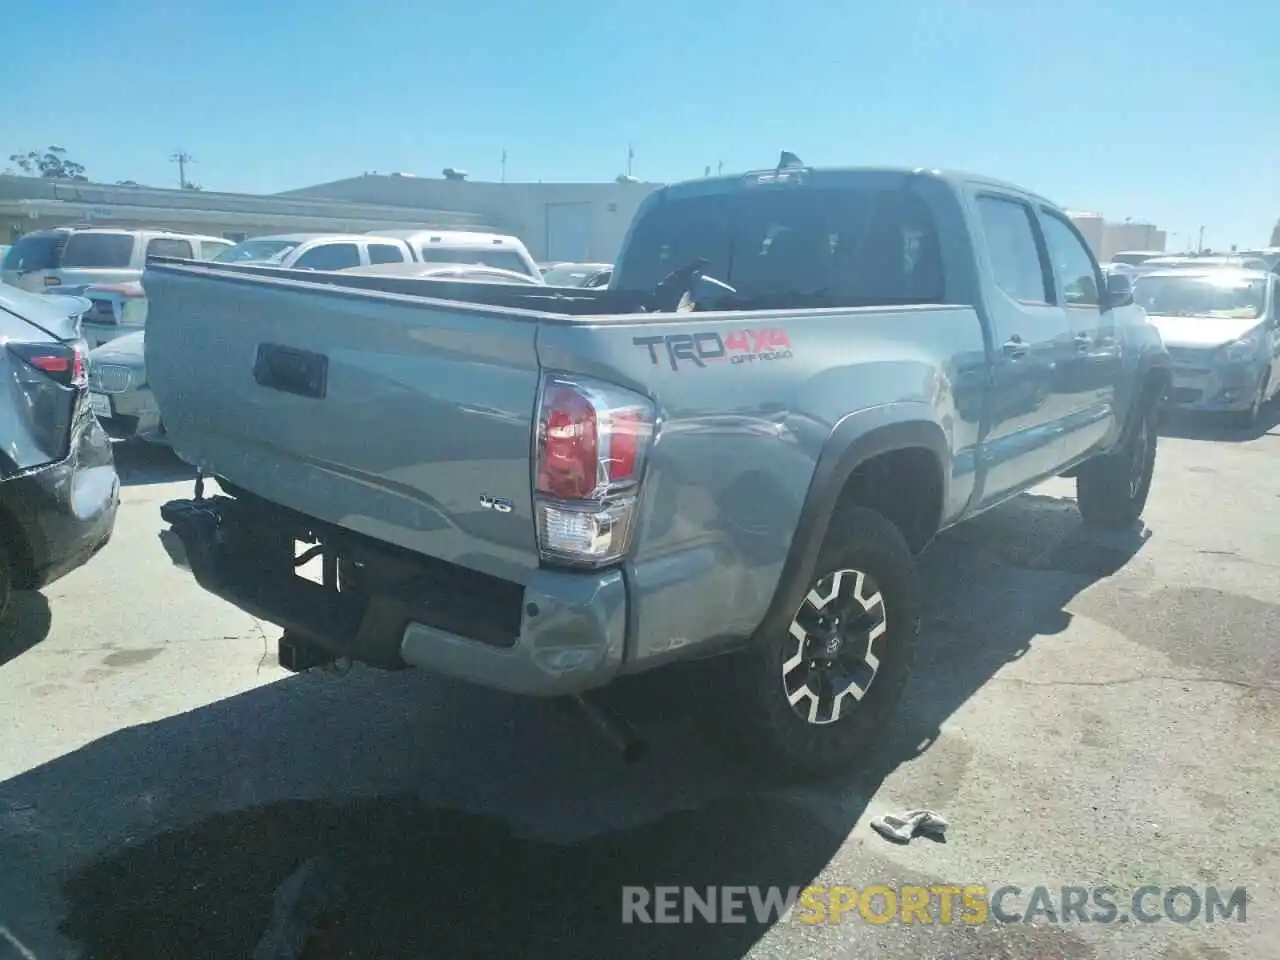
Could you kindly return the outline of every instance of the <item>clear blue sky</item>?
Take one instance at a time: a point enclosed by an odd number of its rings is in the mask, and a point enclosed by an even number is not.
[[[1018,0],[839,0],[648,2],[472,0],[450,2],[234,0],[197,4],[159,0],[65,0],[52,4],[6,3],[0,45],[0,161],[17,150],[60,144],[98,180],[177,185],[177,169],[166,157],[179,146],[198,158],[189,176],[209,189],[268,193],[377,170],[436,176],[445,165],[465,168],[474,179],[498,179],[504,148],[509,180],[606,180],[625,169],[628,141],[635,145],[634,175],[659,182],[693,177],[722,161],[727,171],[767,166],[786,148],[814,165],[885,163],[970,169],[1016,181],[1068,206],[1150,221],[1176,233],[1173,248],[1204,224],[1208,246],[1264,244],[1280,212],[1277,184],[1280,4],[1158,0],[1072,0],[1048,5]]]

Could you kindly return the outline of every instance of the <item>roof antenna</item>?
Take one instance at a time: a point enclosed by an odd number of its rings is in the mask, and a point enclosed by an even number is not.
[[[791,152],[783,150],[781,153],[779,162],[775,172],[781,172],[784,168],[799,167],[805,166],[798,156]]]

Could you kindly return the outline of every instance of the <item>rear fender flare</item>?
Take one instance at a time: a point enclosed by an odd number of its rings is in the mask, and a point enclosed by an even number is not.
[[[847,416],[837,424],[825,444],[817,462],[778,583],[766,612],[753,634],[753,642],[762,641],[785,629],[799,607],[813,575],[818,553],[846,482],[860,465],[877,456],[899,450],[919,448],[929,449],[943,466],[943,500],[945,504],[951,457],[948,440],[940,424],[921,417],[928,412],[920,403],[885,405]]]

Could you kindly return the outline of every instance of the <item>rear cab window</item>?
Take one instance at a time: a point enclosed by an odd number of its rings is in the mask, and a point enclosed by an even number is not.
[[[423,243],[417,248],[422,261],[428,263],[452,263],[485,266],[517,272],[530,276],[539,276],[535,273],[531,273],[528,263],[516,252],[511,250],[478,246],[468,247],[448,247]]]
[[[135,239],[134,234],[114,233],[85,233],[73,233],[66,243],[60,266],[64,268],[128,268],[132,264]]]
[[[716,309],[777,307],[782,308],[938,303],[945,298],[945,280],[937,228],[928,205],[911,189],[853,182],[837,186],[799,185],[747,188],[724,193],[666,199],[656,202],[635,226],[622,262],[615,267],[613,287],[623,290],[650,291],[672,272],[704,259],[703,274],[726,282],[737,291],[717,299]]]
[[[200,259],[207,260],[212,260],[221,253],[231,248],[234,244],[230,241],[200,240]]]
[[[190,241],[183,239],[167,237],[158,237],[150,240],[147,246],[146,257],[171,257],[189,259],[193,259],[194,254]]]
[[[396,245],[387,243],[368,243],[367,248],[370,264],[402,263],[409,260],[402,248]]]
[[[0,268],[6,271],[28,271],[56,269],[60,264],[61,254],[67,240],[67,233],[59,234],[32,234],[19,238],[8,251]]]
[[[361,262],[359,248],[355,243],[323,243],[304,252],[293,265],[295,269],[310,269],[328,271],[335,271],[360,266]]]

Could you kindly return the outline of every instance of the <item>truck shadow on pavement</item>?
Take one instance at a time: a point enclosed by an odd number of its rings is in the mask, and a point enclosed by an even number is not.
[[[193,478],[195,474],[195,468],[181,460],[168,447],[139,440],[130,440],[113,444],[113,455],[122,486],[136,486],[171,483]]]
[[[7,622],[0,624],[0,667],[42,642],[49,633],[52,617],[47,599],[40,593],[32,591],[15,592],[12,598],[12,607]]]
[[[1280,435],[1280,397],[1261,409],[1258,421],[1254,426],[1237,426],[1219,417],[1205,414],[1193,414],[1185,411],[1169,410],[1162,415],[1159,431],[1161,435],[1185,439],[1238,443],[1251,442],[1268,435]]]
[[[1143,531],[1101,537],[1083,532],[1073,502],[1027,495],[938,540],[921,562],[928,601],[916,672],[895,723],[858,772],[834,781],[787,788],[726,756],[698,731],[706,664],[616,688],[617,702],[651,738],[648,759],[627,767],[580,721],[550,703],[512,698],[408,672],[297,675],[164,720],[121,730],[0,785],[0,804],[24,804],[38,815],[40,840],[53,864],[44,909],[62,917],[62,936],[83,946],[85,957],[249,957],[271,914],[273,890],[306,859],[321,854],[338,865],[346,881],[347,907],[306,957],[742,957],[771,928],[771,921],[737,923],[621,924],[623,886],[802,886],[814,882],[842,846],[885,777],[936,744],[946,720],[1001,668],[1070,620],[1063,607],[1083,588],[1117,570],[1143,545]],[[907,948],[903,956],[1090,957],[1092,950],[1063,929],[953,926],[877,928]],[[879,873],[861,882],[950,882],[960,878],[912,878],[893,865],[888,845],[868,848]],[[934,794],[901,798],[914,806],[946,805],[945,784]]]

